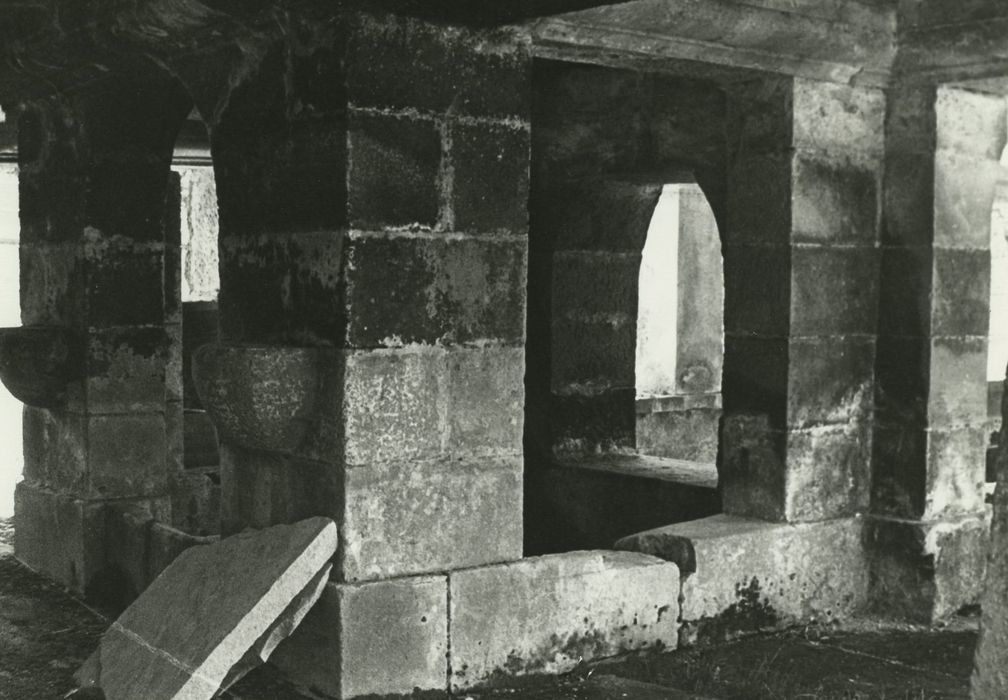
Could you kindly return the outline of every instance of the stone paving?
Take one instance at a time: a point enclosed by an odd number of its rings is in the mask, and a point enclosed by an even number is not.
[[[607,700],[611,698],[682,700],[713,698],[724,700],[803,699],[886,700],[920,700],[966,698],[976,637],[976,616],[958,618],[942,629],[864,621],[844,628],[808,628],[752,637],[704,649],[682,650],[671,654],[634,657],[578,668],[563,677],[525,681],[518,686],[464,693],[457,697],[478,700]],[[109,620],[101,611],[85,606],[16,561],[7,549],[0,549],[0,700],[44,700],[61,697],[72,688],[72,674],[96,646]],[[308,700],[267,666],[252,672],[223,697],[229,700]],[[10,528],[0,526],[0,545],[9,543]]]

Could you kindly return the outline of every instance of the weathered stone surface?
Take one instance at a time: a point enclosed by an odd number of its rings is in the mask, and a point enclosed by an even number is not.
[[[109,700],[137,698],[210,698],[225,684],[236,679],[229,674],[250,649],[266,657],[275,645],[274,632],[290,631],[275,626],[278,618],[290,612],[296,619],[321,591],[328,568],[327,562],[337,548],[337,531],[332,522],[320,517],[291,526],[278,526],[265,531],[244,533],[211,545],[191,548],[178,557],[116,621],[102,639],[98,650],[82,669],[79,679],[83,687],[99,686]],[[288,608],[304,591],[309,595],[295,611]]]
[[[991,532],[990,547],[981,602],[982,618],[971,685],[971,697],[975,700],[996,700],[1008,696],[1008,666],[1005,656],[1008,645],[1008,492],[1007,483],[1003,478],[995,489],[993,518]]]
[[[279,646],[271,662],[296,684],[329,696],[341,698],[369,697],[411,693],[415,690],[444,690],[448,671],[447,647],[448,643],[447,581],[444,575],[396,579],[358,584],[328,584],[317,604],[294,633]]]
[[[101,504],[74,499],[25,482],[19,482],[15,491],[15,555],[30,567],[59,582],[79,595],[84,595],[86,587],[97,572],[103,567],[104,557],[103,531],[105,523]]]
[[[881,89],[840,85],[829,82],[796,78],[793,87],[793,144],[799,148],[825,151],[858,152],[876,156],[881,156],[884,134],[883,126],[886,106],[885,94]]]
[[[827,621],[849,617],[864,608],[868,589],[868,567],[861,548],[862,519],[858,518],[798,524],[777,524],[725,515],[719,515],[636,534],[617,542],[617,548],[646,553],[676,562],[684,574],[680,644],[714,641],[739,633],[799,622]]]
[[[518,457],[472,461],[433,461],[375,464],[345,471],[341,540],[343,544],[338,554],[337,575],[344,581],[358,581],[447,570],[519,559],[522,552],[522,460]]]
[[[789,431],[787,441],[787,464],[785,506],[785,517],[788,522],[814,521],[853,516],[866,510],[869,501],[871,474],[871,434],[869,422],[862,420],[845,424],[819,426]]]
[[[320,389],[322,357],[318,349],[278,346],[244,346],[215,344],[204,346],[194,354],[194,379],[203,404],[212,416],[222,438],[250,448],[283,452],[295,450],[301,445],[313,419]]]
[[[532,558],[509,564],[454,572],[449,575],[451,674],[451,687],[455,691],[491,683],[504,677],[542,673],[561,673],[583,662],[637,650],[672,648],[676,643],[679,571],[676,566],[637,553],[586,551]]]
[[[720,416],[722,411],[717,408],[710,409],[699,408],[686,410],[653,412],[645,415],[638,414],[636,424],[636,448],[642,454],[714,464],[716,459]]]
[[[866,520],[865,551],[870,565],[871,579],[869,598],[871,607],[875,612],[891,617],[929,623],[949,617],[965,606],[980,602],[989,541],[989,520],[982,514],[953,519],[925,522],[887,519],[873,517]]]

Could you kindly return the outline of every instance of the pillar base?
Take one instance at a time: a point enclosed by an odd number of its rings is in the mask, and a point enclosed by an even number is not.
[[[989,516],[979,513],[952,520],[939,520],[927,522],[870,517],[865,524],[865,548],[870,567],[869,608],[877,614],[902,620],[929,624],[952,615],[964,607],[978,604],[982,591],[989,540]]]

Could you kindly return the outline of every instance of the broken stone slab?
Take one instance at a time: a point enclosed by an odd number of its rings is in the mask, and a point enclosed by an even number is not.
[[[102,638],[98,649],[76,674],[82,688],[100,688],[108,700],[209,699],[226,688],[254,666],[267,659],[280,640],[289,635],[320,596],[329,576],[330,561],[337,548],[337,526],[327,518],[313,518],[291,525],[279,525],[264,530],[244,532],[213,544],[193,547],[183,552],[112,625]]]

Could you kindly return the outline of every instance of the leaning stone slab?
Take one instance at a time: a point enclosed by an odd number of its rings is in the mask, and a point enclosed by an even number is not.
[[[868,567],[861,543],[862,521],[858,518],[799,524],[773,523],[722,514],[642,532],[618,541],[615,548],[649,554],[677,563],[683,574],[680,645],[719,640],[741,633],[806,621],[842,619],[865,607],[868,589]]]
[[[674,564],[632,552],[582,551],[527,559],[517,562],[449,573],[451,686],[456,691],[493,683],[511,676],[561,673],[572,669],[580,663],[645,649],[668,649],[676,647],[680,571]]]
[[[113,624],[103,637],[98,649],[77,674],[82,687],[100,687],[107,700],[209,699],[235,681],[246,671],[267,658],[280,640],[289,635],[321,594],[328,577],[330,561],[337,547],[336,524],[325,518],[314,518],[292,525],[281,525],[258,531],[249,531],[210,545],[193,547],[183,552]]]

